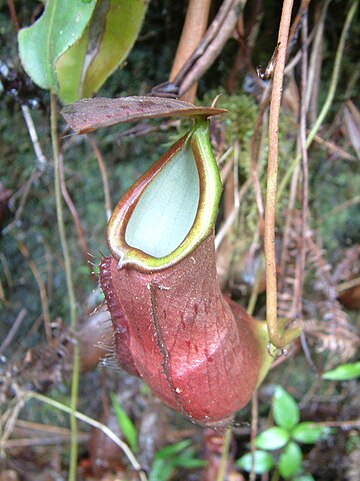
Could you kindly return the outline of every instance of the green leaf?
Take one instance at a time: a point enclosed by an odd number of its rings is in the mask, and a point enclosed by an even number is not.
[[[169,462],[164,459],[161,459],[155,458],[150,470],[149,477],[149,481],[166,481],[170,478],[174,471],[174,467],[172,463]]]
[[[271,454],[267,452],[259,450],[254,451],[254,470],[256,474],[262,474],[267,472],[271,470],[274,464],[273,458]],[[247,453],[239,459],[236,463],[239,467],[247,472],[251,472],[252,462],[252,453]]]
[[[58,92],[58,84],[55,71],[55,65],[58,58],[80,38],[91,17],[96,4],[96,0],[86,3],[80,0],[47,0],[43,15],[31,26],[21,29],[18,35],[19,51],[22,64],[25,70],[36,84],[45,89],[51,89]]]
[[[82,77],[85,66],[85,58],[89,40],[89,26],[87,26],[83,34],[79,40],[66,51],[63,55],[59,57],[56,63],[56,73],[59,86],[59,90],[58,94],[62,102],[66,104],[74,102],[82,97],[82,92],[81,88],[82,84]],[[100,4],[102,0],[97,0]]]
[[[299,422],[300,416],[300,412],[297,404],[294,398],[285,391],[281,386],[277,386],[275,392],[273,400],[273,412],[275,423],[281,427],[290,429],[294,427]]]
[[[322,376],[323,379],[329,380],[340,381],[344,381],[354,379],[360,376],[360,361],[356,362],[339,365],[338,367],[333,370],[325,372]]]
[[[300,471],[302,465],[303,459],[302,451],[298,445],[294,442],[290,442],[286,447],[280,457],[278,466],[280,474],[283,478],[288,479],[294,476],[298,472]]]
[[[138,435],[136,427],[125,411],[120,404],[113,393],[111,393],[111,399],[118,423],[123,433],[125,438],[132,450],[136,452],[138,449]]]
[[[257,474],[261,474],[266,473],[271,470],[274,465],[274,460],[271,454],[264,451],[258,450],[254,452],[254,472]],[[236,461],[236,465],[245,471],[250,473],[252,465],[252,457],[251,453],[247,453]]]
[[[194,458],[196,452],[192,449],[186,449],[191,445],[192,441],[190,440],[184,440],[175,444],[169,445],[157,451],[155,455],[155,459],[152,466],[149,477],[149,481],[167,481],[171,476],[176,468],[194,469],[204,467],[207,463],[206,461]]]
[[[192,441],[188,439],[187,439],[171,445],[166,446],[162,448],[156,452],[156,458],[163,459],[167,459],[175,456],[186,448],[191,445]]]
[[[143,0],[98,0],[97,5],[90,23],[81,39],[59,58],[56,66],[60,89],[59,95],[64,103],[70,103],[80,98],[92,96],[128,55],[138,35],[149,3]]]
[[[326,438],[330,432],[330,429],[327,427],[320,426],[315,423],[309,422],[304,422],[297,425],[292,431],[292,436],[291,434],[292,439],[305,444],[313,444],[322,439]]]
[[[261,449],[272,450],[276,450],[281,448],[286,445],[290,438],[290,433],[286,430],[282,428],[278,427],[273,427],[268,429],[260,434],[256,439],[256,446]]]

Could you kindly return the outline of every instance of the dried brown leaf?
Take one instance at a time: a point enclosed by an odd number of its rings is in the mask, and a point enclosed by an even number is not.
[[[190,103],[174,99],[151,96],[132,96],[134,97],[112,98],[105,98],[83,99],[76,102],[63,108],[61,113],[70,126],[74,129],[76,133],[80,134],[92,131],[101,127],[108,127],[119,123],[123,123],[148,118],[156,118],[178,116],[210,116],[225,113],[225,109],[209,107],[198,107]]]

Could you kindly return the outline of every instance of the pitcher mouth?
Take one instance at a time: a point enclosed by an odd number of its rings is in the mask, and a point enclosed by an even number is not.
[[[163,269],[175,264],[189,254],[212,232],[216,218],[222,187],[217,165],[210,143],[207,120],[201,118],[196,120],[194,127],[165,153],[154,166],[139,179],[118,204],[110,220],[108,227],[108,244],[112,254],[119,262],[120,269],[126,266],[133,266],[145,272]]]
[[[165,163],[162,168],[143,190],[128,221],[125,232],[125,241],[131,247],[136,248],[153,257],[158,258],[166,257],[178,248],[187,236],[193,226],[198,208],[200,192],[200,182],[196,162],[191,148],[191,144],[187,139],[183,146],[175,153],[170,161]]]

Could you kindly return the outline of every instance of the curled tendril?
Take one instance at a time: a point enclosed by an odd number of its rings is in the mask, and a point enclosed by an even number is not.
[[[268,342],[267,345],[267,351],[270,356],[277,359],[283,356],[286,356],[288,353],[287,349],[283,348],[279,348],[275,346],[270,342]]]

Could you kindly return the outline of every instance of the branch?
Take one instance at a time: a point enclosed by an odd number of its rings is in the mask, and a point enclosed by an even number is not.
[[[343,56],[346,38],[352,21],[356,12],[359,2],[354,1],[347,15],[341,35],[336,54],[335,59],[334,67],[327,96],[320,113],[316,121],[306,139],[306,147],[309,148],[316,136],[323,122],[331,107],[334,97],[340,74],[340,68]],[[278,199],[280,199],[289,181],[294,170],[301,160],[301,153],[296,157],[283,178],[279,186],[278,195]]]
[[[190,0],[180,40],[173,65],[170,75],[170,81],[174,80],[181,69],[197,48],[205,33],[207,27],[210,9],[211,0]],[[194,103],[197,89],[197,85],[195,82],[190,89],[183,95],[181,99],[189,102]]]
[[[147,481],[147,478],[140,464],[126,443],[113,433],[109,427],[101,423],[78,411],[73,411],[73,409],[55,400],[34,392],[26,392],[23,397],[23,401],[30,399],[36,399],[41,402],[45,403],[71,415],[74,415],[78,419],[100,430],[112,440],[124,453],[135,470],[139,475],[140,481]]]

